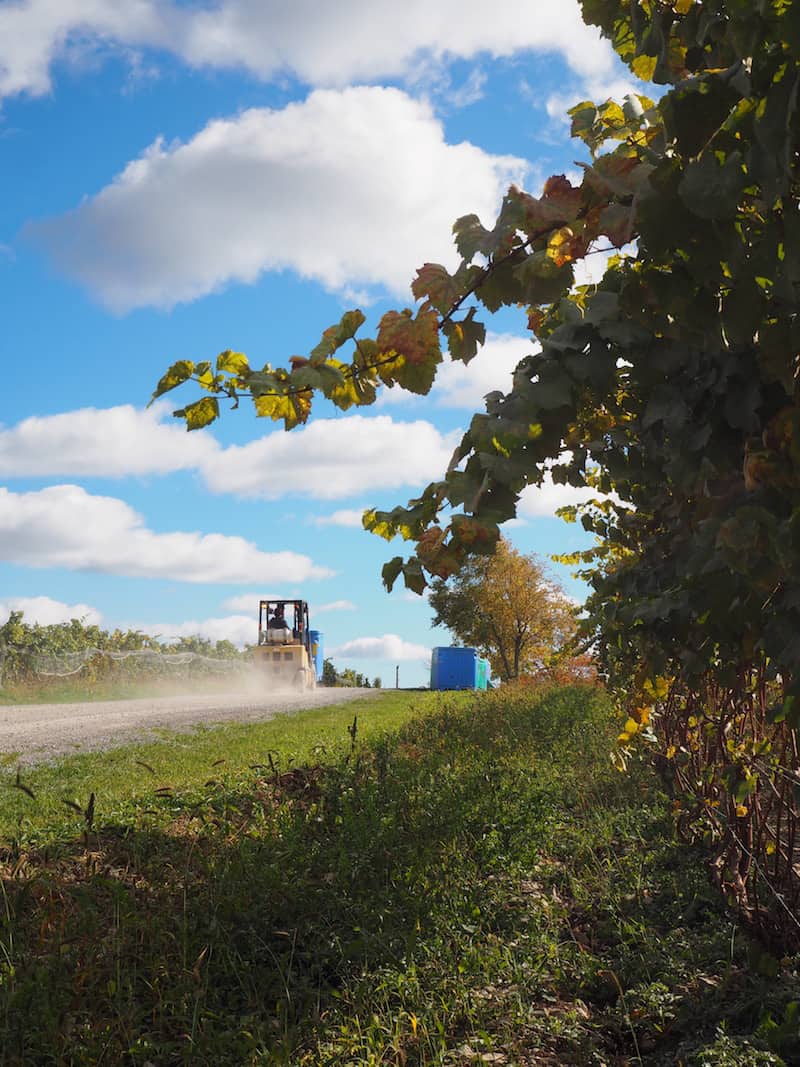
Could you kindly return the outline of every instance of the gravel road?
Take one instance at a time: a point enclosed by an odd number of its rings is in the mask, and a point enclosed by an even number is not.
[[[154,730],[160,728],[184,730],[197,725],[211,725],[229,721],[246,722],[266,721],[280,714],[290,714],[313,708],[346,702],[376,691],[356,688],[320,688],[306,693],[276,692],[257,694],[246,692],[199,694],[77,703],[0,706],[0,754],[17,753],[19,763],[33,763],[80,751],[103,749],[135,741],[152,739]]]

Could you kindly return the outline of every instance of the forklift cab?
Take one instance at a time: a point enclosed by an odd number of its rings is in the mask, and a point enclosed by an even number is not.
[[[307,602],[300,600],[260,600],[259,605],[259,617],[258,644],[290,644],[301,643],[308,651],[309,643],[309,619]]]

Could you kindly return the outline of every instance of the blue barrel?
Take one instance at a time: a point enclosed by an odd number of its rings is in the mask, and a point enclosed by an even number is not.
[[[317,630],[309,629],[309,635],[311,650],[311,657],[313,661],[316,677],[318,681],[322,678],[324,656],[323,647],[323,633]]]

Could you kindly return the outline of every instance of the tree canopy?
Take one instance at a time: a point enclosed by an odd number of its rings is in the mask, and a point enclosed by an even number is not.
[[[644,661],[651,673],[677,670],[693,676],[763,651],[776,672],[791,673],[799,650],[800,588],[795,580],[799,518],[800,412],[795,391],[798,344],[797,284],[800,279],[797,161],[800,8],[783,0],[583,0],[584,18],[601,29],[638,78],[670,87],[657,104],[644,95],[572,108],[572,130],[589,151],[578,185],[559,175],[548,180],[539,196],[511,187],[493,225],[468,214],[453,225],[461,263],[454,273],[429,262],[420,268],[412,286],[418,307],[384,314],[373,337],[363,336],[364,313],[349,311],[306,357],[292,357],[287,368],[252,368],[243,353],[223,352],[214,364],[179,361],[160,379],[155,396],[191,379],[206,393],[176,412],[193,429],[218,416],[220,400],[251,398],[256,414],[294,426],[308,419],[316,391],[343,409],[372,403],[380,384],[427,393],[446,345],[452,358],[469,363],[486,337],[482,314],[523,304],[538,351],[519,363],[510,394],[490,393],[485,411],[474,415],[445,476],[404,507],[365,514],[365,527],[389,539],[398,535],[415,545],[409,558],[396,557],[383,568],[387,587],[402,574],[407,586],[420,592],[431,577],[448,578],[470,555],[494,550],[502,522],[514,516],[521,491],[551,470],[555,480],[598,490],[598,504],[584,510],[580,521],[599,537],[598,549],[582,558],[592,588],[591,623],[611,665],[625,671]],[[600,285],[574,286],[574,264],[599,248],[627,249],[634,240],[636,250],[613,259]]]
[[[574,608],[557,584],[546,576],[542,563],[532,555],[523,555],[501,537],[493,556],[471,556],[457,574],[449,580],[434,579],[431,584],[430,602],[435,612],[434,625],[444,625],[465,645],[474,647],[490,660],[493,675],[508,680],[546,670],[575,631]]]

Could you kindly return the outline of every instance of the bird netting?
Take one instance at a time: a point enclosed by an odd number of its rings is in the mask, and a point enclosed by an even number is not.
[[[79,651],[58,653],[35,653],[30,657],[29,664],[31,671],[39,676],[64,677],[77,674],[95,657],[101,657],[113,661],[133,660],[137,663],[156,669],[163,668],[168,669],[190,665],[212,672],[230,672],[247,666],[242,660],[210,657],[194,652],[167,653],[149,649],[114,651],[90,647]],[[0,650],[0,671],[5,657],[4,650]]]

